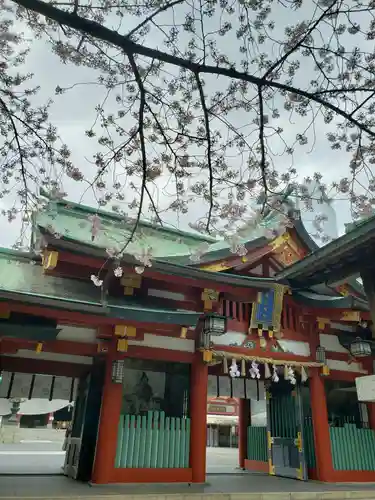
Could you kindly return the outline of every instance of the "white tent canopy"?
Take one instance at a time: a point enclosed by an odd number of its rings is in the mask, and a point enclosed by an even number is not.
[[[69,405],[73,405],[73,403],[69,403],[69,400],[57,399],[50,401],[45,399],[39,398],[34,399],[22,401],[20,405],[19,415],[37,415],[53,413]],[[10,399],[0,398],[0,416],[10,415],[11,411],[12,403]]]

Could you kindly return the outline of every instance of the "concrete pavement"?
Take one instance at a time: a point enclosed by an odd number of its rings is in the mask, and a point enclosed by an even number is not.
[[[0,500],[69,500],[232,500],[345,500],[350,499],[375,500],[375,485],[328,485],[310,481],[306,483],[267,475],[236,470],[238,449],[208,448],[207,453],[207,481],[205,485],[169,484],[140,484],[93,486],[75,481],[61,475],[61,469],[64,459],[64,453],[61,449],[61,442],[30,442],[24,443],[0,445]]]
[[[46,442],[40,440],[20,443],[8,444],[0,444],[0,474],[40,474],[44,475],[53,474],[61,474],[65,458],[65,453],[62,449],[62,441]],[[245,472],[237,468],[238,462],[238,450],[225,448],[207,448],[207,473],[243,474]]]

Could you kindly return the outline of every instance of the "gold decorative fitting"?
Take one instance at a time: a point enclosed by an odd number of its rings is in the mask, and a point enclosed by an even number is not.
[[[136,327],[132,326],[124,325],[115,325],[115,331],[114,329],[115,336],[120,337],[136,337]]]
[[[241,259],[242,263],[244,263],[248,262],[248,258],[245,256],[244,255]]]
[[[213,357],[212,351],[206,350],[204,350],[203,353],[203,361],[206,363],[208,363],[212,361]]]
[[[213,289],[209,289],[205,288],[202,293],[201,298],[203,301],[207,301],[216,302],[219,300],[219,292]]]
[[[274,440],[272,436],[271,435],[270,431],[267,431],[267,439],[268,449],[271,450],[272,446],[272,445],[274,442]]]
[[[132,287],[124,287],[124,295],[127,296],[132,296],[134,293],[134,288]]]
[[[302,442],[302,436],[301,432],[298,432],[297,435],[297,439],[295,439],[294,443],[297,447],[299,452],[301,453],[303,451]]]
[[[285,232],[285,233],[279,236],[269,243],[269,246],[273,249],[271,250],[275,250],[288,241],[290,237],[289,233]]]
[[[330,325],[330,320],[327,318],[318,317],[316,318],[318,325],[318,329],[320,330],[324,330],[326,325]]]
[[[229,265],[226,261],[222,261],[220,262],[214,263],[203,266],[200,266],[200,269],[203,270],[213,272],[218,272],[227,270],[231,268],[233,266]]]
[[[120,352],[127,352],[128,350],[128,340],[124,338],[119,338],[117,342],[117,351]]]
[[[213,302],[209,300],[205,300],[204,303],[204,311],[207,311],[212,310],[213,306]]]
[[[140,275],[135,274],[133,275],[123,275],[120,280],[120,284],[125,287],[136,288],[140,288],[142,283],[142,276]]]
[[[42,259],[43,269],[46,270],[52,270],[57,266],[58,260],[58,252],[54,251],[47,251],[42,255]]]
[[[328,365],[323,365],[322,370],[322,375],[325,376],[329,376],[330,374],[330,369]]]
[[[188,330],[186,327],[182,327],[180,333],[180,338],[182,339],[186,339]]]
[[[39,342],[38,342],[36,346],[36,350],[35,348],[36,353],[41,353],[43,349],[43,343]]]
[[[303,471],[304,471],[302,463],[300,463],[300,466],[297,470],[296,468],[297,474],[297,479],[302,480],[304,476]]]
[[[275,468],[272,463],[272,459],[270,459],[268,460],[269,468],[269,474],[271,475],[275,475]]]
[[[343,321],[355,322],[359,322],[361,321],[360,312],[358,311],[343,311],[342,315],[340,319]]]

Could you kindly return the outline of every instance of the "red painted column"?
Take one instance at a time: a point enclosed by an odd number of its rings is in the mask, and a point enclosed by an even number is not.
[[[247,429],[249,424],[250,418],[250,400],[244,399],[239,399],[239,425],[238,429],[239,433],[238,439],[239,455],[239,467],[243,469],[245,468],[245,460],[247,457]]]
[[[112,472],[115,466],[115,462],[117,442],[118,425],[121,411],[123,387],[122,384],[112,383],[111,377],[112,373],[112,362],[115,356],[108,353],[106,361],[106,371],[104,384],[97,442],[95,456],[92,478],[92,483],[105,484],[111,481]]]
[[[204,483],[206,476],[206,453],[207,431],[207,394],[208,372],[208,366],[203,363],[202,352],[196,352],[191,368],[190,399],[191,430],[190,449],[190,465],[192,469],[192,482],[199,483]]]
[[[369,422],[369,428],[375,430],[375,403],[371,402],[372,403],[367,403],[368,416]]]
[[[331,450],[331,446],[325,390],[324,383],[324,377],[320,376],[320,369],[310,369],[311,374],[310,381],[310,394],[312,413],[314,438],[317,474],[317,480],[329,482],[333,480],[333,467]]]

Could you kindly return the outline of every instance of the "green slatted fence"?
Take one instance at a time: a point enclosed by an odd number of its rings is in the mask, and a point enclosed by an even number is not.
[[[355,424],[345,424],[344,427],[330,427],[330,433],[333,464],[335,470],[368,471],[375,471],[375,431],[371,429],[358,429]]]
[[[267,431],[266,427],[255,427],[249,426],[247,429],[247,459],[250,460],[266,462],[268,461],[267,450]]]
[[[166,417],[164,412],[148,411],[147,416],[121,415],[119,423],[115,467],[120,468],[189,468],[190,433],[190,418],[180,418]]]
[[[306,417],[304,420],[303,438],[304,440],[304,450],[306,463],[308,468],[314,469],[316,466],[315,445],[314,444],[313,423],[311,417]]]

